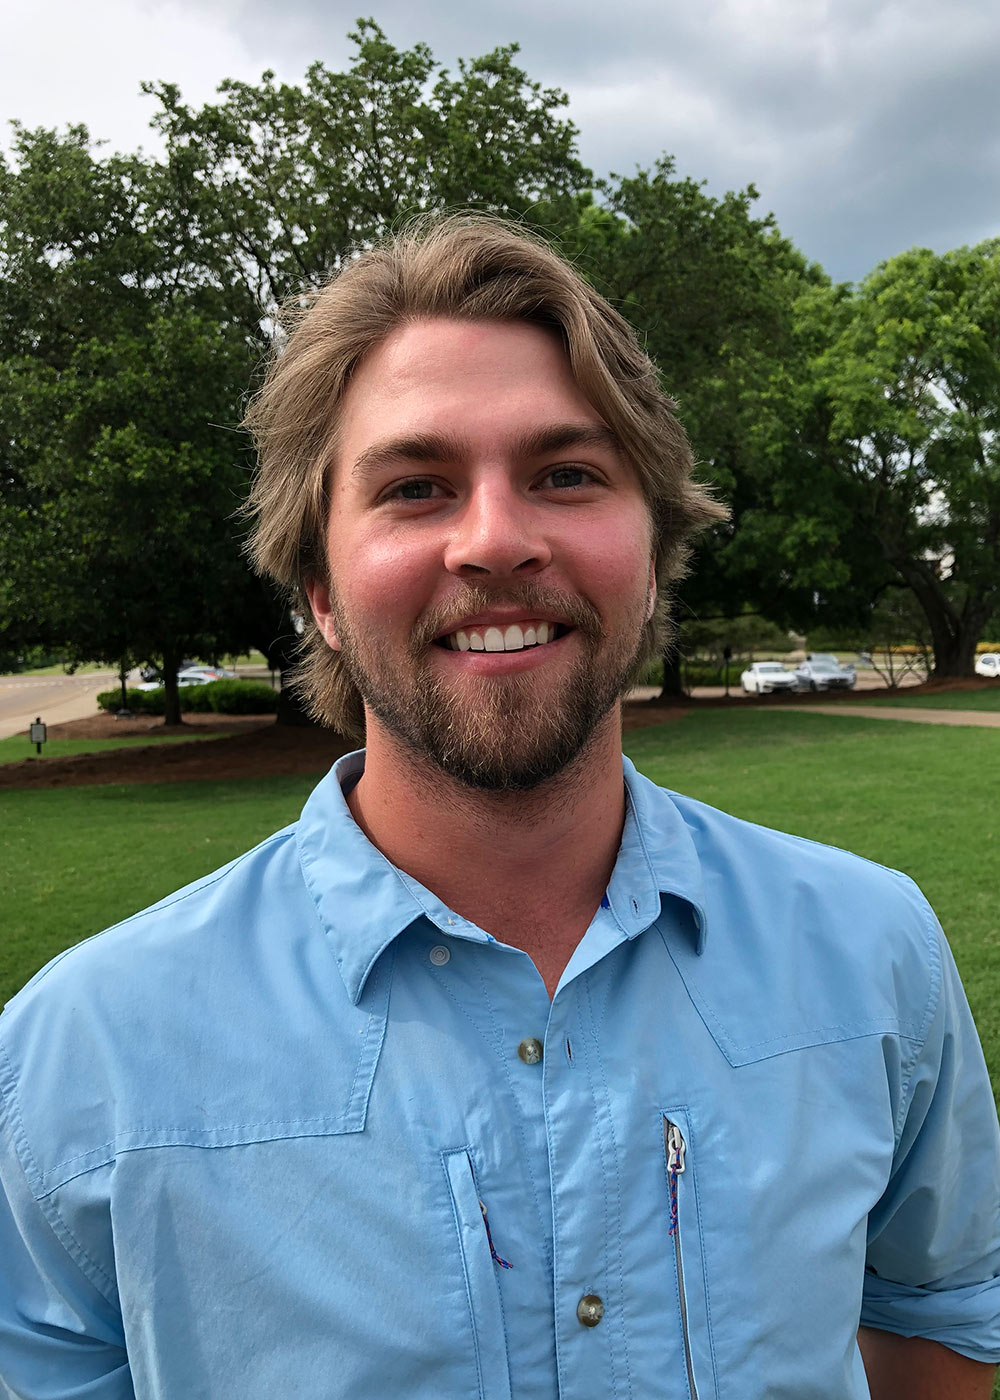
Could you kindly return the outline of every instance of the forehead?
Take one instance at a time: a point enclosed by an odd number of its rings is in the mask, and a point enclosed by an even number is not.
[[[456,433],[467,436],[472,443],[510,431],[524,432],[557,420],[599,424],[604,423],[573,377],[562,341],[555,332],[524,322],[473,322],[438,318],[412,321],[398,328],[365,357],[356,370],[341,404],[338,456],[349,458],[377,439],[403,431]]]

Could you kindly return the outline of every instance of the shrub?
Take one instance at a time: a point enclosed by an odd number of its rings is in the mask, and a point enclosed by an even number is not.
[[[225,678],[202,686],[186,688],[190,691],[199,690],[207,695],[208,708],[217,713],[228,714],[259,714],[276,712],[278,705],[278,693],[266,681],[231,679]],[[185,691],[182,691],[182,708],[184,703]]]
[[[126,693],[128,708],[135,713],[141,714],[160,715],[164,714],[163,688],[147,691],[129,688]],[[117,688],[102,692],[97,695],[97,702],[100,709],[110,712],[116,712],[121,704],[121,689]]]
[[[267,682],[233,679],[223,679],[201,685],[182,687],[180,691],[180,704],[182,713],[256,714],[274,713],[277,709],[278,695]],[[128,706],[134,713],[163,716],[165,710],[164,691],[162,687],[151,690],[127,689]],[[97,703],[102,710],[113,712],[120,708],[121,692],[118,688],[98,694]]]

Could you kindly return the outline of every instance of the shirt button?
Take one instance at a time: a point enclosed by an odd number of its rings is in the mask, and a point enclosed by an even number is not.
[[[596,1327],[601,1320],[604,1312],[603,1300],[597,1295],[589,1294],[582,1297],[577,1306],[577,1314],[579,1322],[586,1327]]]
[[[543,1044],[536,1038],[526,1038],[519,1043],[517,1053],[524,1063],[531,1065],[539,1064],[543,1057]]]
[[[438,945],[431,948],[429,955],[429,959],[434,966],[443,966],[449,962],[451,955],[450,950],[446,947],[442,945]]]

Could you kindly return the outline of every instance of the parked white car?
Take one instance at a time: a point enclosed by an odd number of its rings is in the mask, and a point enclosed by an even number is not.
[[[977,675],[1000,680],[1000,653],[984,653],[977,656],[974,668]]]
[[[794,673],[780,663],[771,661],[753,663],[741,676],[741,685],[744,693],[762,695],[778,691],[793,692],[798,688]]]

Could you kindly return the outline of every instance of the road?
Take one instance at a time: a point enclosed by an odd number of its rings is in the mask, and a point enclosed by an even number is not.
[[[26,731],[30,723],[37,717],[50,724],[87,717],[96,713],[96,696],[99,691],[109,689],[118,682],[116,672],[71,675],[35,676],[0,676],[0,739]]]

